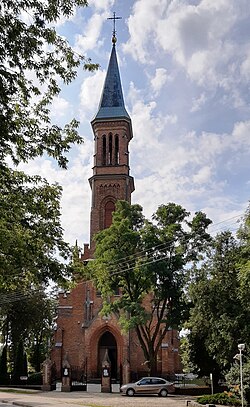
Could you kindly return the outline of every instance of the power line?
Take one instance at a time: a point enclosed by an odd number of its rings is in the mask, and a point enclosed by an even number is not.
[[[168,258],[168,255],[157,255],[160,257],[153,257],[157,251],[164,251],[168,249],[173,246],[174,242],[167,243],[169,244],[161,243],[159,244],[140,251],[138,253],[118,259],[115,261],[107,263],[109,267],[120,267],[120,270],[115,272],[111,273],[111,276],[130,271],[134,269],[134,266],[132,266],[132,262],[138,260],[149,260],[142,263],[141,266],[144,266],[159,262]],[[45,293],[41,290],[33,289],[35,290],[29,290],[26,292],[21,291],[9,292],[1,293],[0,298],[0,306],[4,305],[9,303],[16,302],[30,298],[35,294],[40,293]],[[239,217],[244,214],[240,214],[233,217],[229,218],[225,220],[209,226],[210,227],[215,227]],[[220,227],[212,231],[213,234],[225,230]],[[209,232],[205,232],[202,236],[207,235]],[[235,222],[226,226],[235,225]],[[239,228],[234,229],[230,231],[235,231]]]
[[[160,244],[143,250],[129,256],[126,256],[116,260],[108,263],[107,265],[111,267],[122,266],[120,270],[121,273],[122,272],[127,270],[131,270],[131,266],[129,269],[127,266],[134,261],[145,258],[145,255],[149,256],[154,254],[156,251],[156,249],[163,251],[170,249],[172,245],[173,246],[175,242],[174,241],[167,244],[163,243]],[[220,222],[217,223],[212,226],[216,226],[222,223],[228,222],[228,221],[238,217],[242,215],[241,214],[236,216]],[[215,234],[221,231],[225,231],[224,229],[218,228],[212,232]],[[150,263],[158,261],[163,260],[163,256],[162,258],[156,259],[156,258],[151,262]],[[200,237],[205,236],[208,234],[208,230],[207,232],[206,232]],[[235,229],[230,231],[236,231],[237,229],[236,227]],[[114,272],[117,274],[120,272]],[[232,225],[236,223],[234,221],[234,223]],[[112,275],[114,274],[113,272]]]

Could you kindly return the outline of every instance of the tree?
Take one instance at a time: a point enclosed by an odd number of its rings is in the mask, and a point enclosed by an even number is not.
[[[28,335],[26,335],[26,344],[29,364],[33,368],[35,372],[41,372],[41,365],[48,355],[50,351],[50,346],[54,333],[55,320],[56,312],[56,300],[50,297],[44,295],[43,291],[39,291],[30,300],[31,304],[30,306],[32,310],[32,320],[30,324],[30,329]]]
[[[0,383],[1,385],[5,385],[9,384],[9,378],[7,366],[7,345],[5,345],[2,350],[2,352],[0,356]]]
[[[237,395],[239,398],[240,396],[240,384],[241,386],[240,379],[240,367],[239,362],[235,361],[235,363],[231,366],[230,370],[226,373],[225,377],[227,385],[231,391]],[[244,393],[244,397],[249,404],[250,400],[250,361],[249,357],[243,357],[242,371],[243,387]]]
[[[209,237],[204,231],[210,222],[203,213],[197,213],[192,220],[188,221],[189,213],[179,205],[171,203],[167,205],[161,205],[153,216],[153,223],[143,218],[142,209],[139,205],[130,205],[124,201],[119,201],[116,206],[111,227],[97,234],[96,241],[95,261],[91,262],[91,267],[98,288],[102,293],[104,301],[103,312],[108,313],[114,312],[118,314],[121,325],[126,330],[135,329],[152,375],[156,372],[156,361],[158,352],[163,339],[170,327],[178,328],[183,317],[183,292],[185,271],[184,270],[185,265],[192,260],[197,260],[200,249]],[[119,287],[123,295],[110,301],[109,298],[116,292]],[[144,300],[148,294],[151,306],[146,308]]]
[[[238,231],[237,236],[239,240],[241,249],[241,254],[238,265],[239,271],[239,276],[238,276],[240,284],[240,289],[239,293],[241,300],[245,307],[247,307],[250,313],[250,306],[249,302],[250,292],[250,207],[249,205],[244,216],[243,221]]]
[[[46,281],[50,278],[57,281],[65,276],[66,267],[57,259],[56,252],[66,260],[70,252],[63,240],[63,233],[60,223],[60,209],[59,202],[62,189],[57,185],[51,186],[39,177],[29,177],[22,173],[8,168],[5,158],[11,158],[14,164],[34,158],[45,153],[57,160],[60,166],[66,168],[67,160],[66,156],[71,144],[84,142],[77,132],[78,123],[74,119],[62,128],[51,123],[49,107],[53,99],[60,91],[59,82],[70,83],[76,76],[78,67],[83,64],[84,69],[92,70],[98,67],[83,56],[76,54],[66,41],[57,34],[53,26],[60,18],[70,17],[77,6],[87,6],[87,0],[60,1],[50,0],[24,0],[16,2],[2,0],[0,7],[0,40],[1,44],[0,51],[0,193],[0,287],[5,290],[15,288],[21,277],[24,285],[36,282]]]
[[[36,286],[42,283],[46,284],[51,280],[63,283],[69,271],[69,267],[60,261],[60,257],[66,260],[70,253],[70,249],[63,239],[63,230],[60,223],[60,206],[61,188],[57,185],[50,186],[45,180],[39,177],[30,177],[22,173],[5,168],[0,174],[0,290],[6,292],[18,289],[25,292],[25,288],[30,288],[32,284]]]
[[[237,351],[237,343],[242,341],[249,343],[250,337],[250,331],[248,322],[250,317],[248,305],[243,302],[240,293],[240,286],[238,265],[242,257],[242,250],[241,246],[237,240],[230,232],[223,232],[216,237],[205,261],[201,268],[193,270],[193,280],[189,288],[189,294],[192,305],[188,322],[186,327],[190,329],[189,340],[191,348],[191,359],[199,368],[200,375],[208,375],[213,372],[215,380],[231,365],[234,356]]]
[[[76,77],[78,68],[82,65],[84,69],[92,70],[98,67],[85,57],[75,53],[64,38],[60,37],[53,26],[61,18],[69,18],[74,12],[76,7],[87,7],[87,0],[25,0],[15,1],[3,0],[0,5],[0,158],[0,302],[2,327],[5,335],[4,342],[12,340],[13,355],[17,351],[19,338],[25,343],[31,334],[30,319],[30,310],[27,306],[30,293],[35,296],[36,290],[52,280],[57,283],[64,284],[72,268],[65,264],[71,253],[68,244],[64,242],[60,218],[60,206],[61,188],[57,185],[49,185],[47,181],[38,176],[30,177],[21,172],[9,168],[10,162],[15,165],[45,154],[56,159],[61,168],[66,168],[68,160],[66,155],[73,143],[82,143],[83,139],[77,134],[78,122],[74,119],[63,127],[53,124],[50,117],[50,107],[54,97],[59,96],[61,83],[68,84]],[[40,348],[35,350],[40,354],[43,338],[36,336]],[[34,362],[37,370],[40,355]]]
[[[183,373],[187,374],[190,373],[194,372],[197,368],[191,361],[191,349],[189,341],[186,335],[184,336],[182,336],[180,340],[180,353],[182,368]]]
[[[52,124],[49,115],[49,107],[54,97],[60,93],[59,81],[69,84],[76,76],[78,67],[82,62],[84,69],[92,70],[98,67],[83,56],[76,54],[64,39],[58,35],[52,25],[56,23],[60,18],[70,17],[77,6],[87,6],[87,0],[63,0],[58,1],[52,0],[28,0],[16,1],[2,0],[0,7],[0,43],[0,161],[2,166],[5,157],[10,156],[15,164],[46,153],[55,158],[62,167],[66,168],[67,160],[65,153],[69,150],[71,143],[82,143],[82,139],[77,133],[78,122],[74,119],[63,128]]]
[[[21,380],[21,376],[27,376],[28,372],[27,371],[27,361],[26,354],[24,351],[23,341],[21,340],[20,339],[17,346],[14,350],[14,365],[11,379],[13,384],[19,384]]]
[[[10,296],[8,302],[8,296],[5,296],[5,303],[1,304],[2,321],[1,332],[9,340],[5,340],[10,344],[9,361],[11,366],[13,366],[13,371],[16,375],[16,365],[18,366],[22,363],[16,363],[16,355],[20,353],[18,349],[21,340],[23,348],[28,357],[29,364],[36,372],[40,372],[41,368],[41,364],[45,359],[49,351],[50,341],[53,335],[54,319],[56,306],[54,300],[46,296],[43,290],[27,290],[22,293],[20,290],[15,296]],[[17,373],[16,378],[18,377],[19,373]]]

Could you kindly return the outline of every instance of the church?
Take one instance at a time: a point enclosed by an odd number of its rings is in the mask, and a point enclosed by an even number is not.
[[[112,379],[122,383],[137,379],[148,374],[147,364],[135,332],[131,330],[126,333],[122,332],[116,316],[112,314],[107,317],[101,316],[102,298],[91,281],[81,281],[69,292],[59,294],[59,301],[54,343],[51,355],[51,359],[56,371],[56,378],[61,379],[63,362],[66,358],[72,372],[72,380],[80,381],[82,377],[87,377],[88,381],[100,379],[103,358],[107,352],[110,362]],[[94,136],[93,174],[89,180],[92,196],[91,204],[90,233],[90,244],[85,244],[81,261],[86,262],[94,258],[94,248],[93,236],[98,232],[110,226],[112,222],[112,213],[115,209],[116,200],[125,200],[131,203],[131,195],[135,188],[133,178],[130,174],[129,159],[129,144],[133,136],[132,124],[131,119],[125,107],[116,51],[116,35],[114,30],[112,40],[112,48],[107,72],[98,110],[91,123]],[[179,341],[178,332],[174,330],[169,330],[161,344],[157,365],[157,376],[168,378],[181,371],[181,366],[179,352]],[[150,301],[146,302],[146,306],[150,307]]]

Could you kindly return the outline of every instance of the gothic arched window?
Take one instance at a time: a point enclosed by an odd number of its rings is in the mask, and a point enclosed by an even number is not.
[[[108,201],[105,206],[104,226],[104,228],[107,228],[111,226],[112,222],[112,214],[115,210],[115,205],[113,201]]]
[[[106,137],[107,136],[103,135],[102,140],[102,165],[106,165]]]
[[[117,134],[115,137],[115,163],[116,165],[119,164],[119,137]]]

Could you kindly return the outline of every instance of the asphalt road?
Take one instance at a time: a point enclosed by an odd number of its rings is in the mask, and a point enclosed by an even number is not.
[[[171,395],[165,398],[154,396],[139,396],[131,397],[123,396],[119,394],[78,392],[67,393],[55,392],[35,392],[32,394],[5,393],[0,391],[0,407],[5,405],[5,407],[9,406],[11,403],[19,406],[38,407],[75,407],[79,406],[84,407],[143,407],[187,407],[187,401],[191,398],[183,396]],[[2,405],[1,401],[5,402]]]

